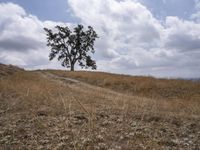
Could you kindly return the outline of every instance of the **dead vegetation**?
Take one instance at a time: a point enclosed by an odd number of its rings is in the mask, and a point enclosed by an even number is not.
[[[87,83],[105,88],[108,88],[118,92],[136,96],[139,96],[157,99],[184,99],[188,101],[189,100],[199,100],[200,96],[200,83],[198,82],[193,82],[188,80],[174,79],[158,79],[151,77],[133,76],[114,74],[99,72],[93,72],[79,71],[73,72],[57,70],[48,70],[48,72],[50,72],[59,76],[64,77],[68,77],[82,81]]]
[[[23,71],[25,69],[22,69],[16,66],[10,65],[5,65],[0,63],[0,78],[4,76],[10,75],[14,73],[19,71]]]
[[[30,72],[24,71],[20,71],[10,75],[4,76],[0,81],[0,148],[5,149],[96,149],[162,149],[199,149],[200,129],[200,101],[199,96],[199,84],[187,81],[155,79],[151,78],[134,77],[115,75],[100,73],[75,72],[49,71],[34,71]],[[181,94],[177,94],[172,98],[166,97],[155,90],[161,87],[163,92],[164,87],[168,87],[166,91],[170,90],[169,87],[180,90]],[[74,78],[83,82],[73,82],[73,80],[65,80],[57,76],[60,76]],[[142,94],[142,90],[146,87],[157,87],[150,90],[151,94],[146,91]],[[187,96],[180,96],[182,93],[182,87],[189,91]],[[138,86],[138,94],[132,91],[135,87],[131,87],[132,84]],[[179,86],[182,82],[184,87]],[[130,88],[123,88],[127,85]],[[57,74],[56,76],[49,73]]]

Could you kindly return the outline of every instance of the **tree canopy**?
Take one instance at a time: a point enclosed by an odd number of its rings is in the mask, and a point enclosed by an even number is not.
[[[91,26],[88,26],[88,30],[84,30],[84,26],[83,25],[79,25],[73,29],[73,31],[72,32],[68,26],[63,27],[57,25],[54,31],[50,30],[52,29],[44,28],[45,32],[46,30],[47,40],[47,44],[51,49],[49,56],[49,59],[52,60],[57,57],[58,61],[61,61],[61,65],[68,68],[71,68],[71,71],[74,71],[74,67],[77,62],[82,68],[87,68],[92,67],[90,68],[95,69],[97,68],[95,60],[92,59],[90,55],[91,54],[95,53],[94,47],[94,43],[97,37],[99,36],[97,34]]]

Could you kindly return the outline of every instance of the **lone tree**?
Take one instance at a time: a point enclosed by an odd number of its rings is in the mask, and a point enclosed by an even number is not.
[[[74,66],[78,61],[79,65],[83,68],[85,68],[92,67],[90,68],[95,69],[97,68],[96,63],[91,57],[92,56],[88,55],[95,52],[94,47],[94,43],[96,38],[98,38],[97,34],[91,26],[88,26],[88,30],[84,30],[84,29],[83,25],[78,25],[77,28],[76,26],[72,32],[66,25],[66,27],[56,26],[56,31],[52,31],[51,29],[44,28],[47,34],[47,46],[51,47],[50,56],[49,54],[49,59],[52,60],[57,56],[58,61],[61,61],[62,66],[64,67],[71,68],[71,71],[74,71]]]

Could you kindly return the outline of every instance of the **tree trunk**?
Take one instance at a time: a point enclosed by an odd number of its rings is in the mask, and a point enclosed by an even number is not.
[[[71,64],[71,71],[74,71],[74,64]]]

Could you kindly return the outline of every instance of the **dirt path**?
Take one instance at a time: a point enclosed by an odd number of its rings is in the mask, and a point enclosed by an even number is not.
[[[64,83],[62,84],[70,85],[69,88],[71,88],[79,93],[81,92],[90,94],[92,97],[92,95],[96,97],[100,96],[101,98],[103,95],[103,98],[109,100],[109,99],[113,101],[113,96],[116,101],[117,99],[124,100],[138,100],[138,97],[133,96],[113,91],[114,90],[107,89],[92,85],[86,83],[75,79],[63,77],[58,76],[54,74],[47,72],[40,72],[42,76],[47,78],[55,80],[57,82]],[[148,100],[147,98],[143,98],[143,100]]]
[[[81,82],[75,79],[63,77],[58,76],[54,74],[46,72],[38,72],[40,73],[45,77],[51,78],[55,79],[68,81],[72,83],[81,83]]]
[[[156,101],[147,98],[130,96],[107,89],[95,86],[69,78],[60,77],[50,73],[38,71],[35,75],[42,80],[39,82],[33,81],[29,86],[36,90],[39,96],[28,94],[26,89],[24,99],[21,97],[16,98],[17,95],[12,96],[12,101],[17,101],[15,111],[10,111],[0,114],[0,149],[57,149],[76,150],[80,149],[97,150],[137,150],[154,149],[159,150],[163,149],[172,150],[177,149],[190,150],[196,150],[200,149],[200,120],[193,118],[186,119],[179,116],[172,116],[163,110],[159,110],[157,106],[163,103],[163,101]],[[3,105],[9,99],[0,99]],[[26,75],[25,84],[29,78],[27,76]],[[27,99],[32,101],[27,104]],[[52,85],[52,91],[48,88]],[[56,93],[50,93],[54,91]]]

